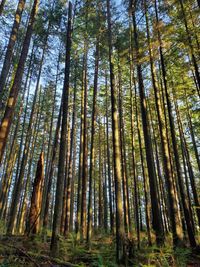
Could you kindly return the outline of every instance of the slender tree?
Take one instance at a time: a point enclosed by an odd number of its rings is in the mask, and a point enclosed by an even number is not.
[[[117,257],[117,261],[120,261],[124,255],[123,254],[125,234],[124,236],[123,214],[122,205],[121,186],[122,178],[121,170],[120,165],[121,167],[120,151],[119,128],[118,122],[117,99],[115,83],[114,67],[113,56],[113,47],[112,34],[111,17],[110,4],[110,0],[107,0],[107,13],[108,35],[109,56],[110,78],[111,97],[112,115],[112,119],[113,141],[113,154],[114,172],[115,186],[116,208],[116,243],[117,247],[116,249]]]
[[[23,45],[21,54],[16,72],[12,87],[11,88],[6,108],[0,127],[0,162],[2,162],[2,160],[7,140],[11,125],[16,103],[22,80],[23,76],[24,68],[31,40],[32,33],[33,31],[33,27],[38,8],[39,2],[39,0],[35,0],[33,4],[33,7],[31,13],[27,30]]]
[[[6,80],[10,68],[13,52],[14,47],[17,39],[17,35],[18,33],[21,20],[26,0],[19,0],[17,8],[15,15],[15,17],[12,29],[10,36],[9,42],[8,44],[6,53],[0,77],[0,101],[2,101],[2,96]],[[1,102],[0,104],[2,104]]]
[[[62,194],[64,185],[64,179],[63,181],[65,166],[66,149],[66,145],[67,127],[66,129],[68,114],[68,105],[69,87],[70,65],[71,46],[72,42],[71,38],[72,30],[72,5],[69,1],[68,14],[67,37],[66,47],[65,70],[65,77],[63,89],[62,118],[60,149],[59,156],[58,173],[56,191],[56,195],[54,212],[53,227],[51,242],[51,250],[54,255],[58,254],[59,246],[59,233],[61,217]]]

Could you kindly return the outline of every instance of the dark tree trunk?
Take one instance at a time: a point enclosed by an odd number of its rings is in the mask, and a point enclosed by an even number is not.
[[[157,178],[156,176],[153,155],[153,150],[152,145],[149,128],[149,122],[147,113],[146,100],[143,81],[141,64],[137,61],[139,61],[139,46],[137,29],[135,15],[135,10],[134,12],[135,7],[131,4],[132,9],[133,28],[134,34],[135,48],[137,64],[137,69],[138,81],[140,100],[142,120],[144,138],[147,164],[149,178],[150,192],[152,209],[153,229],[155,230],[156,234],[156,240],[158,245],[160,245],[164,243],[164,236],[162,222],[161,211],[159,203],[157,185]]]
[[[66,128],[68,116],[68,105],[69,87],[70,65],[71,46],[72,42],[71,38],[72,30],[72,5],[70,1],[69,3],[68,14],[67,37],[66,49],[65,68],[65,77],[63,89],[63,94],[62,117],[61,135],[60,146],[59,158],[58,169],[58,173],[56,191],[55,205],[54,209],[53,228],[51,242],[51,251],[53,255],[57,255],[59,251],[59,235],[61,219],[62,203],[63,191],[64,185],[64,181],[63,179],[65,170],[66,148],[67,126]]]
[[[7,49],[3,65],[0,77],[0,107],[2,103],[2,96],[4,88],[6,81],[7,75],[8,75],[11,64],[12,57],[13,53],[13,51],[17,37],[18,32],[21,20],[22,15],[24,8],[26,0],[19,0],[15,16],[14,22],[11,33],[7,48]]]
[[[30,44],[33,28],[34,23],[39,3],[39,0],[35,0],[33,5],[27,30],[23,45],[21,54],[16,72],[13,84],[10,91],[9,97],[6,108],[0,127],[0,163],[1,163],[3,156],[8,136],[12,122],[13,115],[14,113],[15,107],[20,89],[21,84],[23,76],[24,68]]]
[[[171,133],[172,143],[175,160],[177,175],[180,193],[186,223],[187,227],[188,235],[190,242],[191,247],[196,247],[196,242],[191,221],[191,216],[189,211],[189,207],[185,192],[182,176],[181,166],[178,152],[178,148],[176,138],[176,134],[173,115],[172,110],[171,102],[167,84],[167,75],[166,71],[164,58],[163,53],[163,48],[161,36],[159,30],[157,30],[158,36],[159,45],[159,49],[163,79],[165,94],[166,98],[167,108],[169,120],[170,129]],[[155,0],[155,6],[156,18],[157,24],[159,21],[158,17],[157,4],[157,0]]]
[[[168,149],[166,128],[163,116],[163,114],[160,100],[159,91],[158,85],[156,79],[155,67],[153,62],[152,47],[150,39],[149,26],[148,17],[148,13],[146,4],[146,0],[145,2],[145,10],[146,20],[147,34],[149,50],[149,53],[151,69],[152,85],[153,85],[154,93],[156,108],[158,119],[159,130],[161,142],[162,156],[162,161],[164,170],[164,174],[166,182],[168,195],[169,205],[170,217],[171,229],[172,227],[173,240],[175,247],[182,240],[182,236],[181,225],[179,224],[178,215],[177,217],[178,210],[177,203],[175,197],[173,183],[173,177],[171,168],[169,151]]]
[[[107,0],[107,16],[108,32],[109,54],[110,79],[111,97],[112,120],[113,140],[113,155],[114,173],[115,189],[116,211],[116,256],[118,263],[124,256],[124,240],[125,236],[123,221],[122,196],[121,193],[121,186],[122,180],[121,167],[120,150],[119,127],[118,123],[119,123],[118,119],[117,102],[117,92],[115,86],[114,64],[113,59],[113,49],[111,17],[110,4],[110,0]]]

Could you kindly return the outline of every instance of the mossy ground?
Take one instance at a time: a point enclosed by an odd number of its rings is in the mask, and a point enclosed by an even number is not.
[[[15,236],[11,237],[1,236],[0,243],[0,267],[20,267],[24,266],[28,267],[37,266],[45,267],[54,266],[66,266],[70,267],[75,266],[79,267],[83,266],[106,267],[113,267],[118,266],[115,262],[115,240],[111,236],[105,235],[98,235],[91,241],[91,247],[90,249],[86,243],[76,241],[76,235],[72,234],[66,239],[61,238],[60,243],[60,252],[58,258],[52,258],[49,251],[50,243],[50,239],[48,236],[45,243],[41,237],[29,238],[22,236]],[[175,251],[172,250],[171,245],[160,248],[156,247],[157,246],[148,247],[145,240],[142,241],[140,249],[135,250],[134,254],[134,258],[130,260],[127,266],[131,266],[146,267],[144,266],[157,267],[200,267],[200,255],[195,254],[188,248],[180,248]]]

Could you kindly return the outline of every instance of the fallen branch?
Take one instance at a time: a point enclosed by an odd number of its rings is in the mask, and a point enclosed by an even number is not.
[[[36,265],[34,266],[40,267],[40,265],[29,255],[28,254],[27,252],[26,252],[22,249],[18,247],[13,245],[7,244],[6,246],[10,247],[19,251],[27,258],[32,262]]]

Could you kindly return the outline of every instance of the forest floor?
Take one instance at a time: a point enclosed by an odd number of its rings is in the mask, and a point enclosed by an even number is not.
[[[59,266],[68,267],[94,266],[101,267],[112,267],[119,266],[115,264],[115,241],[109,236],[99,236],[94,239],[91,244],[91,250],[84,244],[77,243],[75,236],[71,235],[68,240],[61,240],[60,245],[60,251],[59,258],[54,258],[50,257],[49,249],[50,245],[50,239],[45,242],[39,237],[32,239],[22,236],[15,236],[11,237],[3,236],[0,237],[0,267],[20,267],[25,266],[30,267],[34,266],[47,267],[55,267]],[[154,247],[147,247],[144,241],[141,245],[140,250],[135,250],[134,257],[127,266],[146,267],[144,266],[166,267],[170,266],[175,267],[200,267],[200,255],[195,254],[189,249],[185,248],[179,249],[174,252],[171,248],[166,246],[162,248]]]

